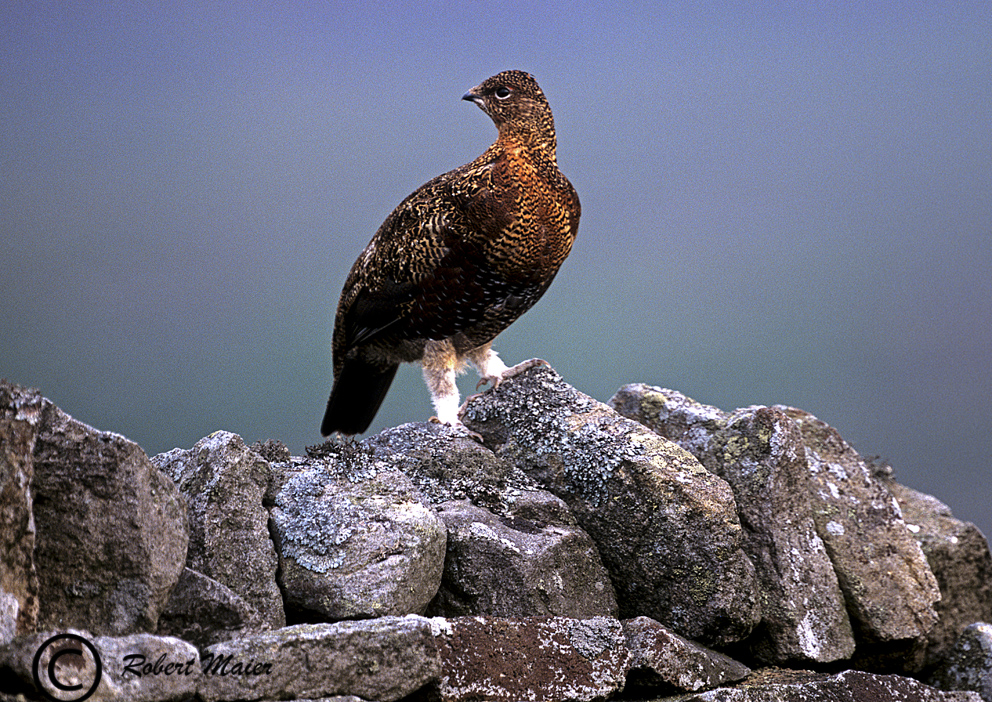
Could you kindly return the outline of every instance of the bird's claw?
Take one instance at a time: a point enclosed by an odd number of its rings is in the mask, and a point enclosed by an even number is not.
[[[541,366],[551,366],[548,362],[542,359],[534,358],[522,362],[506,369],[501,373],[497,375],[487,375],[480,378],[476,385],[476,390],[480,389],[485,385],[492,383],[492,389],[496,389],[506,380],[516,376],[534,367]]]
[[[501,383],[503,379],[502,377],[493,375],[495,376],[485,376],[480,378],[476,385],[476,390],[480,389],[487,384],[492,383],[492,389],[498,388]]]
[[[469,438],[474,440],[481,444],[485,443],[482,435],[470,429],[459,420],[452,422],[445,422],[441,420],[436,416],[432,416],[428,420],[429,423],[437,424],[451,428],[457,432],[465,435]],[[464,409],[464,404],[459,413]]]

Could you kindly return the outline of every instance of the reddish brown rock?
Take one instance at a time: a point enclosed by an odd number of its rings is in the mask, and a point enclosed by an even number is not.
[[[437,639],[440,662],[440,676],[431,697],[442,702],[497,701],[517,702],[521,700],[544,702],[600,700],[622,690],[631,660],[620,623],[613,619],[525,618],[463,617],[431,620]]]

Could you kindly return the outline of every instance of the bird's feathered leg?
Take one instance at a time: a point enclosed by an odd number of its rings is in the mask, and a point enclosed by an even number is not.
[[[458,363],[457,355],[450,341],[429,341],[426,345],[422,362],[424,380],[430,392],[437,419],[441,423],[453,426],[461,425],[458,415],[459,401],[459,392],[455,381]]]
[[[509,370],[496,352],[491,349],[491,342],[470,351],[466,357],[478,371],[480,379],[476,386],[476,390],[491,382],[495,388],[502,382],[504,372]]]

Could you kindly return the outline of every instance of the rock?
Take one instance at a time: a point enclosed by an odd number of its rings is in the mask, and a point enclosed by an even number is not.
[[[100,687],[92,699],[121,700],[125,702],[169,702],[189,699],[196,692],[201,676],[198,651],[192,644],[173,637],[164,637],[147,634],[137,634],[120,638],[99,637],[94,642],[105,665],[101,688],[106,684],[107,696],[103,698]]]
[[[540,365],[503,382],[500,387],[469,401],[463,419],[469,428],[481,434],[500,459],[511,462],[567,503],[581,526],[593,538],[616,589],[621,615],[628,618],[643,615],[659,620],[685,636],[708,644],[726,644],[745,638],[760,618],[753,567],[741,549],[743,537],[731,490],[724,481],[705,470],[690,453],[569,386],[550,368]]]
[[[728,481],[732,488],[745,535],[744,549],[755,566],[761,597],[763,620],[748,644],[756,660],[770,664],[813,662],[824,663],[848,658],[854,650],[854,640],[837,577],[813,521],[809,495],[810,486],[803,442],[798,426],[783,413],[766,407],[743,408],[719,420],[715,408],[695,405],[687,398],[673,398],[671,391],[667,391],[666,404],[675,400],[666,433],[679,443],[691,448],[704,465]]]
[[[449,531],[442,586],[427,612],[434,616],[492,615],[513,616],[617,616],[614,590],[591,538],[581,529],[563,501],[544,490],[511,462],[504,461],[461,431],[436,423],[411,423],[387,430],[362,442],[362,448],[375,463],[393,467],[407,475],[444,520]]]
[[[708,702],[819,702],[827,700],[836,702],[981,702],[977,695],[970,693],[959,693],[942,692],[915,680],[894,675],[881,675],[858,671],[847,671],[831,676],[803,671],[773,670],[760,672],[737,687],[717,689],[702,693],[671,698],[671,702]]]
[[[609,405],[622,415],[643,425],[660,435],[680,445],[702,461],[711,460],[710,447],[714,435],[725,427],[728,414],[717,407],[700,403],[678,391],[637,383],[622,386],[609,401]],[[715,466],[706,466],[712,470]]]
[[[759,585],[763,619],[746,646],[759,662],[778,665],[808,662],[826,663],[847,658],[854,652],[854,640],[834,568],[817,533],[810,503],[810,483],[802,435],[797,424],[779,410],[758,406],[740,409],[729,415],[715,407],[703,405],[675,391],[635,383],[621,388],[610,401],[611,406],[692,452],[704,466],[726,480],[732,488],[745,536],[744,549],[754,565]]]
[[[771,664],[829,662],[846,659],[854,652],[855,644],[844,601],[832,563],[816,529],[811,510],[809,476],[802,435],[797,425],[781,411],[766,407],[741,408],[728,416],[725,427],[715,435],[711,448],[718,474],[731,484],[746,537],[744,547],[755,566],[761,597],[763,619],[752,644],[752,652],[759,661]]]
[[[351,695],[367,700],[390,702],[407,696],[438,678],[439,660],[430,620],[415,616],[407,616],[311,625],[295,625],[278,630],[259,633],[209,647],[202,656],[204,673],[197,693],[204,702],[317,698]]]
[[[968,626],[959,637],[943,662],[929,679],[930,684],[945,690],[963,690],[977,692],[985,702],[992,702],[992,624],[979,622]]]
[[[202,439],[190,450],[177,449],[155,456],[152,461],[171,476],[187,499],[190,543],[186,566],[225,585],[244,600],[254,611],[251,626],[256,629],[277,628],[285,624],[282,598],[275,578],[278,562],[268,529],[268,513],[263,504],[263,498],[269,486],[271,471],[269,464],[257,454],[247,448],[240,437],[229,432],[218,431]]]
[[[44,401],[38,391],[13,385],[4,380],[0,382],[0,645],[7,643],[16,637],[33,631],[38,619],[38,577],[35,569],[34,552],[36,535],[32,507],[31,484],[34,472],[33,453]]]
[[[442,503],[437,510],[448,531],[447,548],[441,587],[429,610],[429,614],[451,617],[471,614],[514,617],[533,616],[559,616],[581,618],[617,615],[617,605],[612,585],[590,537],[574,523],[567,524],[567,507],[551,494],[541,492],[546,502],[559,503],[550,510],[540,510],[541,504],[526,512],[530,516],[500,517],[465,500]],[[552,525],[537,515],[542,511],[555,511],[559,514]],[[535,496],[531,493],[521,499],[522,507]]]
[[[440,665],[440,678],[430,689],[430,699],[453,702],[484,700],[516,702],[520,700],[535,702],[566,700],[601,700],[623,689],[626,674],[631,661],[620,623],[613,619],[599,617],[590,619],[465,617],[431,620],[437,636]]]
[[[833,583],[818,541],[824,545],[862,644],[885,644],[858,647],[864,666],[885,668],[899,662],[908,662],[908,670],[918,670],[921,639],[937,620],[933,605],[940,596],[925,558],[909,534],[890,493],[871,474],[864,460],[830,427],[805,411],[784,407],[743,409],[730,416],[673,391],[634,384],[618,391],[611,403],[624,413],[692,451],[706,467],[727,479],[734,489],[741,520],[749,536],[744,547],[755,562],[763,596],[764,621],[757,631],[753,650],[761,661],[781,663],[789,660],[827,662],[849,656],[851,642]],[[797,441],[801,441],[809,475],[805,481],[799,473],[802,462]],[[801,498],[803,484],[809,484],[809,509]],[[763,446],[764,458],[755,463],[754,450]],[[798,425],[799,440],[785,418]],[[810,511],[817,533],[808,528]],[[776,476],[767,472],[774,465]]]
[[[699,691],[742,680],[751,673],[749,668],[727,656],[684,639],[650,618],[639,617],[622,622],[627,645],[632,654],[631,669],[627,677],[627,690],[649,688],[652,695]]]
[[[220,582],[185,567],[161,615],[158,624],[158,634],[180,638],[202,647],[233,638],[251,629],[258,615],[242,598]]]
[[[512,462],[501,460],[490,449],[467,437],[465,433],[437,423],[410,423],[388,429],[361,442],[360,449],[376,465],[390,467],[407,475],[427,501],[434,506],[450,501],[467,500],[496,514],[506,515],[519,495],[540,489],[538,485]]]
[[[73,419],[46,400],[43,404],[34,451],[33,510],[37,533],[34,556],[39,578],[39,628],[64,629],[70,627],[86,628],[96,634],[119,635],[155,629],[160,613],[182,569],[188,542],[183,501],[172,481],[153,465],[139,446],[120,435],[97,430]]]
[[[280,583],[284,591],[287,607],[297,616],[331,620],[423,613],[440,586],[444,560],[446,531],[443,523],[404,474],[387,467],[381,470],[371,463],[332,457],[323,460],[311,459],[285,474],[274,498],[271,515],[280,561]]]
[[[201,675],[198,652],[194,646],[178,639],[147,634],[134,634],[122,637],[95,637],[87,632],[73,629],[68,631],[48,631],[21,637],[0,653],[0,669],[7,669],[18,678],[25,693],[36,688],[34,665],[35,655],[39,654],[37,679],[47,699],[86,699],[98,702],[177,702],[190,699],[195,695]],[[55,682],[64,685],[81,685],[81,689],[64,698],[49,676],[49,669],[54,670]],[[48,666],[56,655],[54,667]]]
[[[937,616],[933,606],[941,598],[938,586],[920,547],[907,528],[892,494],[872,474],[867,464],[836,430],[807,412],[780,406],[781,410],[799,424],[806,447],[806,455],[813,484],[812,501],[814,521],[833,563],[857,634],[868,643],[914,642],[923,638],[935,624]],[[921,660],[908,661],[908,669],[918,669]],[[888,646],[898,659],[905,655],[896,647]]]
[[[966,627],[977,621],[992,621],[992,555],[985,537],[975,525],[955,519],[948,507],[935,498],[908,488],[890,479],[884,481],[898,502],[907,527],[919,543],[938,582],[942,600],[935,605],[939,620],[927,636],[928,643],[925,666],[932,667],[945,657]]]

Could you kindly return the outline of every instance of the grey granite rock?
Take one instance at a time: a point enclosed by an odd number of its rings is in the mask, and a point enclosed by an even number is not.
[[[807,412],[793,408],[778,407],[801,426],[813,486],[812,499],[814,521],[833,563],[857,634],[867,642],[921,641],[937,621],[934,604],[940,599],[938,584],[919,545],[909,530],[891,493],[872,473],[867,463],[840,435],[836,430]],[[916,668],[920,664],[914,660],[909,667]]]
[[[764,663],[831,662],[849,657],[854,649],[854,639],[835,572],[814,524],[810,500],[810,482],[802,435],[797,424],[779,410],[755,406],[729,413],[697,402],[676,391],[638,383],[622,387],[609,402],[617,410],[689,450],[709,469],[730,483],[745,534],[744,550],[754,563],[760,591],[763,619],[747,644],[751,654]]]
[[[564,502],[543,489],[511,462],[505,461],[461,431],[436,423],[412,423],[386,430],[361,442],[360,448],[370,462],[402,471],[440,514],[449,532],[444,575],[440,590],[427,613],[438,616],[458,616],[472,614],[514,616],[616,616],[617,608],[613,587],[590,537],[580,527]]]
[[[838,599],[818,541],[825,547],[850,614],[855,635],[862,639],[857,652],[862,665],[875,669],[918,670],[922,664],[923,638],[936,622],[935,604],[940,596],[932,572],[902,519],[893,497],[881,482],[875,479],[865,461],[829,426],[803,410],[785,407],[741,409],[731,416],[672,391],[640,384],[623,387],[611,403],[623,412],[691,450],[706,467],[726,478],[734,488],[741,519],[749,537],[746,547],[761,580],[765,619],[756,633],[755,652],[767,662],[809,659],[824,662],[849,656],[851,643],[842,611],[830,604]],[[753,451],[763,445],[765,457],[755,463]],[[730,422],[750,428],[736,436]],[[808,507],[804,503],[802,485],[808,485]],[[808,476],[804,481],[799,469],[804,460]],[[808,528],[810,512],[815,524],[815,534]],[[798,427],[799,439],[789,425],[785,417]],[[800,442],[806,457],[798,455]]]
[[[197,692],[204,702],[302,699],[352,695],[367,700],[390,702],[400,699],[437,680],[439,672],[439,656],[429,620],[415,616],[407,616],[311,625],[295,625],[210,646],[203,654],[203,675]]]
[[[87,700],[98,702],[177,702],[191,699],[196,691],[202,674],[197,649],[187,642],[174,638],[141,633],[120,637],[94,636],[86,631],[70,629],[66,631],[46,631],[18,638],[8,647],[0,650],[0,670],[7,670],[19,680],[25,693],[36,689],[34,660],[38,655],[38,681],[47,699],[81,699],[88,693]],[[78,690],[61,692],[57,686],[80,686]]]
[[[755,566],[761,593],[763,620],[752,643],[752,653],[760,661],[771,664],[829,662],[846,659],[854,652],[855,642],[836,574],[812,517],[809,475],[802,436],[798,426],[781,411],[766,407],[739,408],[727,417],[725,426],[715,436],[710,449],[716,472],[731,484],[746,537],[744,547]]]
[[[163,636],[172,636],[186,640],[200,647],[205,647],[217,642],[229,640],[251,629],[257,618],[257,613],[243,599],[222,583],[185,567],[160,616],[157,633]]]
[[[354,453],[365,454],[365,460],[381,468],[390,467],[407,475],[428,502],[434,506],[449,501],[468,500],[497,514],[506,514],[516,497],[540,487],[511,461],[502,460],[489,449],[460,431],[435,423],[407,423],[381,432],[362,441],[358,450],[350,453],[349,459],[352,464],[363,462]]]
[[[927,636],[926,667],[933,667],[947,654],[966,627],[977,621],[992,622],[992,557],[987,540],[975,525],[955,519],[949,507],[933,497],[903,486],[890,479],[884,479],[885,483],[897,500],[908,528],[919,543],[939,584],[942,599],[935,606],[938,616],[937,623]]]
[[[120,700],[124,702],[171,702],[189,699],[196,692],[201,676],[199,656],[196,647],[189,643],[173,637],[165,637],[148,634],[136,634],[122,638],[100,637],[94,641],[104,663],[104,673],[101,686],[106,686],[107,696],[102,697],[100,688],[92,699]]]
[[[268,513],[262,502],[272,476],[269,464],[256,453],[247,448],[240,437],[229,432],[218,431],[202,439],[191,449],[177,449],[155,456],[152,460],[173,479],[187,500],[190,544],[186,566],[225,585],[244,600],[254,610],[251,625],[255,629],[278,628],[286,623],[282,600],[275,578],[278,563],[268,529]]]
[[[968,626],[962,633],[942,663],[928,680],[932,685],[945,690],[962,690],[973,691],[979,694],[984,702],[992,702],[992,624],[981,622]]]
[[[470,401],[463,418],[467,426],[482,435],[497,457],[521,467],[528,475],[567,503],[581,526],[593,538],[615,586],[622,617],[651,616],[688,637],[709,644],[725,644],[745,638],[760,618],[753,567],[741,549],[743,536],[728,483],[705,470],[690,453],[569,386],[552,369],[540,365],[503,382],[501,386]]]
[[[622,622],[627,645],[632,654],[631,669],[627,677],[627,692],[632,693],[634,689],[647,689],[654,696],[682,691],[691,692],[709,689],[744,679],[751,673],[750,668],[723,654],[706,648],[685,639],[672,632],[659,623],[647,617],[639,617]]]
[[[172,481],[152,464],[140,447],[119,434],[99,431],[77,421],[46,400],[43,407],[34,449],[33,508],[36,530],[35,560],[39,581],[39,628],[83,627],[97,634],[119,635],[155,629],[161,611],[182,571],[188,541],[183,500]]]
[[[618,620],[600,617],[591,619],[464,617],[451,619],[431,619],[437,639],[440,662],[440,678],[431,688],[429,698],[440,702],[497,701],[517,702],[523,700],[542,702],[601,700],[623,689],[631,658]]]
[[[288,608],[296,617],[329,620],[423,613],[440,586],[444,560],[446,532],[443,522],[427,504],[405,475],[387,466],[364,465],[341,458],[305,460],[283,473],[271,507],[272,524],[280,559],[280,580]]]
[[[717,407],[701,403],[675,390],[639,383],[633,383],[620,388],[609,401],[609,405],[622,415],[646,426],[658,434],[680,445],[702,461],[712,461],[711,446],[714,435],[725,427],[728,413]],[[713,471],[717,466],[706,465]]]
[[[4,380],[0,382],[0,646],[18,636],[32,632],[38,619],[38,578],[35,568],[34,552],[36,535],[32,506],[31,482],[34,474],[33,453],[44,401],[38,391],[13,385]]]
[[[562,502],[549,493],[537,492],[521,496],[517,515],[498,516],[465,500],[442,503],[437,509],[448,530],[447,549],[441,588],[427,613],[434,616],[486,615],[515,617],[532,616],[559,616],[580,618],[598,616],[617,616],[617,605],[612,585],[591,538],[574,523]],[[549,512],[556,515],[551,523],[543,517]]]
[[[881,675],[858,671],[847,671],[831,676],[803,671],[769,670],[753,677],[733,688],[721,688],[702,693],[655,700],[658,702],[946,702],[982,702],[976,694],[959,692],[943,692],[913,679],[894,675]]]

